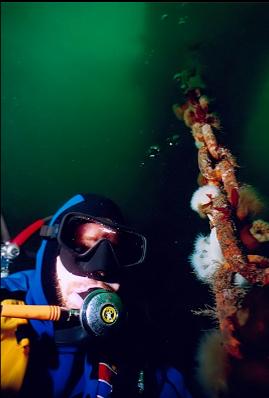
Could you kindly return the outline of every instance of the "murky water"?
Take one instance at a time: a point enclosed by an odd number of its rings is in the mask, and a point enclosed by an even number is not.
[[[149,290],[156,313],[165,314],[158,323],[158,328],[168,342],[166,350],[169,359],[190,372],[195,343],[204,321],[193,317],[190,310],[201,305],[208,297],[206,288],[200,285],[190,270],[188,258],[197,232],[206,231],[208,226],[191,211],[189,204],[191,196],[197,185],[197,151],[188,128],[176,118],[172,110],[173,104],[183,102],[183,91],[174,76],[189,68],[198,68],[206,79],[208,93],[221,120],[222,128],[217,138],[236,155],[239,166],[238,175],[241,181],[253,184],[268,201],[269,195],[268,171],[269,135],[269,120],[267,116],[269,103],[269,57],[268,52],[269,30],[269,5],[265,3],[57,3],[3,3],[1,4],[2,18],[2,89],[1,93],[2,121],[1,175],[2,179],[2,212],[12,237],[36,219],[49,215],[71,195],[81,192],[96,192],[109,196],[118,202],[134,226],[149,236],[149,267],[140,274]]]

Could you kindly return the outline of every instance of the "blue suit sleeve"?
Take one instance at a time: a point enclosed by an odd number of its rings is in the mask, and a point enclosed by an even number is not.
[[[159,369],[157,372],[157,381],[159,388],[160,393],[159,394],[159,398],[192,398],[192,397],[186,386],[182,375],[179,371],[172,367],[169,367],[165,369]]]
[[[1,278],[1,289],[5,289],[12,292],[19,291],[28,291],[28,290],[30,286],[30,281],[31,281],[35,271],[33,270],[29,270],[25,271],[19,272],[9,275],[8,277]]]

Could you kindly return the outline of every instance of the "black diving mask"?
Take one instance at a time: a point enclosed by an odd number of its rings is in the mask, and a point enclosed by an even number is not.
[[[146,246],[146,238],[142,235],[109,220],[80,213],[71,212],[65,215],[60,224],[47,228],[51,229],[47,237],[56,237],[60,246],[60,257],[65,267],[71,272],[78,275],[93,277],[95,279],[107,280],[107,275],[115,275],[121,268],[130,267],[141,263],[145,260]],[[102,278],[102,270],[105,276]]]

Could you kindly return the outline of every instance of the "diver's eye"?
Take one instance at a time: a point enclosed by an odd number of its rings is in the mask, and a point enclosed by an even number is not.
[[[97,280],[104,280],[107,275],[107,273],[103,271],[95,271],[87,274],[88,278],[94,279]]]

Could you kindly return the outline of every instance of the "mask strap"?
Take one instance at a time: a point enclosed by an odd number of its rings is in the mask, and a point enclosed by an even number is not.
[[[53,239],[57,237],[59,229],[59,225],[57,224],[51,226],[47,225],[43,225],[40,230],[40,236],[45,239]]]

